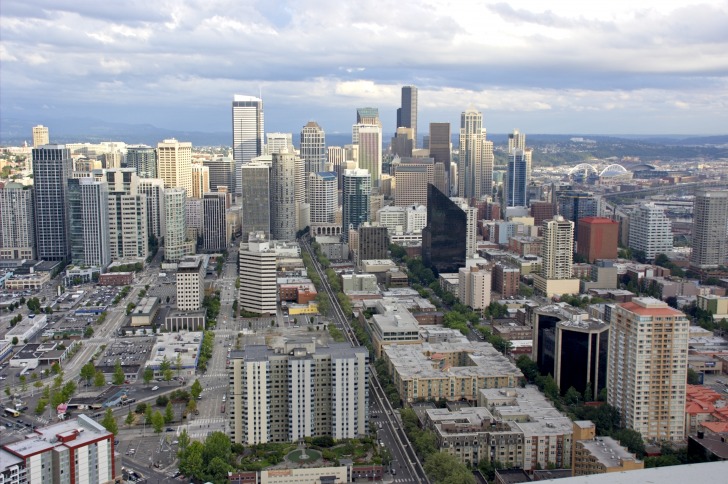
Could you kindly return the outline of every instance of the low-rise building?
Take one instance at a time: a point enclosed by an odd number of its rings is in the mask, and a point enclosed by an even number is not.
[[[151,367],[157,377],[162,377],[161,370],[162,361],[169,361],[176,371],[178,358],[182,376],[185,375],[193,376],[197,367],[203,336],[203,332],[179,332],[177,333],[162,333],[157,335],[156,341],[151,351],[150,356],[145,365],[147,367]]]
[[[206,327],[206,310],[193,311],[171,311],[165,316],[164,326],[165,330],[170,332],[189,331],[204,331]]]
[[[100,275],[99,278],[98,284],[102,286],[124,286],[132,284],[133,280],[134,272],[109,272]]]
[[[520,370],[509,360],[488,343],[473,342],[461,343],[440,342],[407,345],[397,344],[385,345],[382,350],[382,354],[403,403],[411,403],[416,401],[443,400],[455,401],[462,400],[475,401],[478,397],[478,390],[485,388],[514,388],[524,376]]]
[[[342,286],[342,290],[344,293],[348,293],[356,291],[371,292],[378,292],[377,277],[373,274],[355,274],[341,274]]]
[[[130,325],[133,327],[146,326],[150,326],[159,311],[160,302],[158,297],[144,297],[139,302],[135,308],[132,311],[130,315]]]
[[[16,337],[19,343],[27,342],[29,341],[43,330],[47,325],[47,315],[30,315],[25,317],[18,323],[5,333],[3,340],[5,341],[12,342]]]
[[[11,291],[37,291],[43,288],[50,280],[50,273],[44,272],[37,272],[30,274],[15,274],[5,281],[5,289]]]
[[[420,342],[419,335],[419,323],[404,305],[397,303],[389,304],[380,299],[375,306],[377,314],[374,314],[370,320],[370,326],[373,346],[377,357],[381,356],[383,346],[394,344],[416,344]]]
[[[631,453],[617,441],[610,437],[597,437],[594,423],[590,421],[575,421],[573,436],[573,476],[579,476],[636,470],[644,468],[644,462],[636,458],[635,454]]]

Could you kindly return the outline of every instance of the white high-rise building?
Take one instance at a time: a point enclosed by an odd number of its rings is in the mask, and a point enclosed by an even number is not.
[[[644,252],[646,259],[653,260],[657,254],[672,251],[673,247],[673,237],[671,221],[664,213],[664,209],[652,203],[645,203],[640,206],[630,215],[629,226],[629,247],[634,251],[638,250]]]
[[[35,224],[33,196],[34,192],[33,187],[26,187],[14,182],[8,182],[0,191],[0,259],[35,259]]]
[[[459,208],[466,213],[466,258],[472,258],[477,252],[477,216],[478,208],[469,206],[467,200],[461,197],[450,197],[450,200],[457,204]]]
[[[187,227],[186,226],[186,207],[187,197],[186,190],[182,188],[170,188],[164,190],[165,227],[164,255],[166,261],[172,262],[176,262],[180,260],[187,254],[189,246],[186,242]]]
[[[555,216],[552,220],[548,220],[543,222],[542,261],[542,276],[547,279],[572,279],[573,255],[573,243],[574,223],[563,218],[563,216]]]
[[[202,256],[192,256],[181,259],[178,264],[176,278],[176,294],[177,308],[181,311],[194,311],[199,310],[202,306],[204,295],[204,288],[205,268],[203,262]]]
[[[421,233],[427,224],[427,209],[426,205],[420,205],[418,206],[412,206],[406,207],[406,232],[411,233]]]
[[[345,343],[336,343],[323,347],[311,341],[290,340],[278,351],[263,345],[247,345],[243,351],[233,351],[230,356],[230,377],[232,392],[230,404],[231,441],[251,445],[270,442],[297,442],[306,437],[330,436],[337,440],[356,438],[368,432],[368,353],[364,347],[352,347]]]
[[[186,190],[187,196],[191,197],[193,192],[192,187],[192,146],[191,142],[181,142],[175,139],[167,139],[157,144],[157,155],[158,177],[163,180],[166,188],[182,188]]]
[[[519,129],[514,129],[513,132],[508,135],[508,153],[511,154],[515,153],[518,150],[526,150],[526,137],[525,133],[520,133]]]
[[[239,270],[240,286],[238,292],[238,303],[241,310],[264,315],[275,315],[277,298],[276,263],[276,252],[271,249],[269,240],[263,232],[249,233],[247,247],[242,243],[239,252]]]
[[[292,133],[273,132],[266,134],[266,143],[264,153],[270,155],[283,152],[295,152],[295,148],[293,144]]]
[[[188,240],[196,241],[202,236],[203,228],[203,218],[204,216],[203,203],[202,199],[196,198],[191,198],[186,201],[185,212],[187,235]]]
[[[299,206],[304,202],[305,183],[303,177],[303,162],[300,157],[293,152],[281,152],[272,154],[272,164],[270,173],[271,221],[271,238],[278,240],[294,240],[298,229]]]
[[[459,273],[458,296],[460,303],[470,307],[474,310],[481,310],[486,308],[491,302],[491,281],[492,275],[490,271],[477,266],[459,268]]]
[[[318,223],[333,223],[335,220],[335,213],[338,206],[338,177],[336,172],[318,172],[316,173],[310,173],[308,185],[309,194],[307,198],[310,205],[310,222],[315,224]]]
[[[358,168],[368,170],[371,177],[372,187],[378,187],[382,172],[382,127],[374,125],[360,125],[358,129],[359,140],[358,145]]]
[[[234,188],[233,193],[237,196],[242,195],[242,166],[249,163],[252,159],[263,154],[264,136],[264,122],[263,103],[262,99],[253,96],[235,95],[232,104],[233,159],[235,163]]]
[[[210,184],[209,167],[198,164],[191,164],[192,176],[192,198],[202,198],[204,193],[210,192]]]
[[[155,236],[160,243],[165,233],[164,187],[164,181],[158,178],[140,178],[138,185],[138,193],[146,195],[147,201],[147,223],[149,234]]]
[[[630,302],[613,305],[610,312],[609,347],[607,378],[608,403],[619,410],[622,423],[628,428],[638,431],[645,440],[683,440],[685,436],[685,408],[688,360],[689,321],[683,313],[670,307],[662,301],[652,298],[635,298]]]
[[[316,173],[327,171],[326,165],[327,155],[325,136],[324,130],[314,121],[310,121],[303,128],[301,132],[300,145],[300,156],[304,162],[304,167],[306,183],[309,183],[309,174]],[[311,203],[307,197],[307,202]],[[306,192],[308,195],[308,187]]]
[[[109,191],[109,230],[111,245],[111,257],[113,261],[125,259],[146,258],[148,253],[149,236],[146,195],[139,193],[139,179],[134,168],[119,168],[109,170],[95,171],[94,174],[107,182]]]
[[[491,186],[487,186],[489,178],[492,184],[492,164],[490,168],[490,176],[484,164],[483,150],[484,152],[486,131],[483,127],[483,118],[481,113],[472,108],[461,113],[458,172],[458,196],[468,199],[474,198],[479,199],[484,195],[491,195]]]

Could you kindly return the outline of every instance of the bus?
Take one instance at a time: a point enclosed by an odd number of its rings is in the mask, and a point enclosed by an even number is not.
[[[20,416],[20,412],[17,410],[9,408],[5,408],[5,412],[7,416],[18,417]]]

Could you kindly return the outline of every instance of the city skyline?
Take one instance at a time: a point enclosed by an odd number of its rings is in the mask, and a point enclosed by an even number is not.
[[[55,120],[86,117],[135,124],[149,124],[176,130],[229,131],[229,98],[236,93],[263,97],[269,129],[295,133],[313,119],[328,133],[346,133],[357,107],[378,106],[385,134],[393,132],[402,86],[413,85],[418,89],[418,125],[457,121],[458,114],[471,105],[484,113],[484,124],[491,133],[505,133],[517,127],[528,133],[663,134],[717,134],[728,119],[728,62],[723,54],[728,42],[722,29],[728,20],[728,9],[723,2],[640,2],[639,6],[617,2],[580,9],[529,1],[475,5],[418,4],[404,1],[381,6],[387,16],[352,8],[348,2],[244,5],[220,1],[201,4],[191,0],[173,5],[66,5],[40,1],[4,3],[0,21],[3,70],[0,109],[3,120],[20,119],[52,127]],[[84,24],[84,33],[77,33],[76,25]]]

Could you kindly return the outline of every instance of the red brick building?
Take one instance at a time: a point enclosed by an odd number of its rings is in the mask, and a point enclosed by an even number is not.
[[[104,286],[124,286],[132,284],[133,280],[133,272],[116,272],[114,273],[105,273],[100,275],[99,278],[98,284]]]
[[[502,264],[494,264],[492,271],[492,291],[501,295],[501,298],[508,298],[518,295],[520,279],[520,269],[515,266],[510,266]]]
[[[544,220],[551,220],[555,214],[554,206],[551,202],[541,201],[531,202],[530,211],[531,211],[531,215],[534,219],[534,225],[538,227],[542,226]]]
[[[587,217],[579,219],[578,226],[579,240],[577,246],[577,253],[585,258],[587,262],[591,263],[600,259],[617,259],[619,223],[608,218],[600,217]]]

